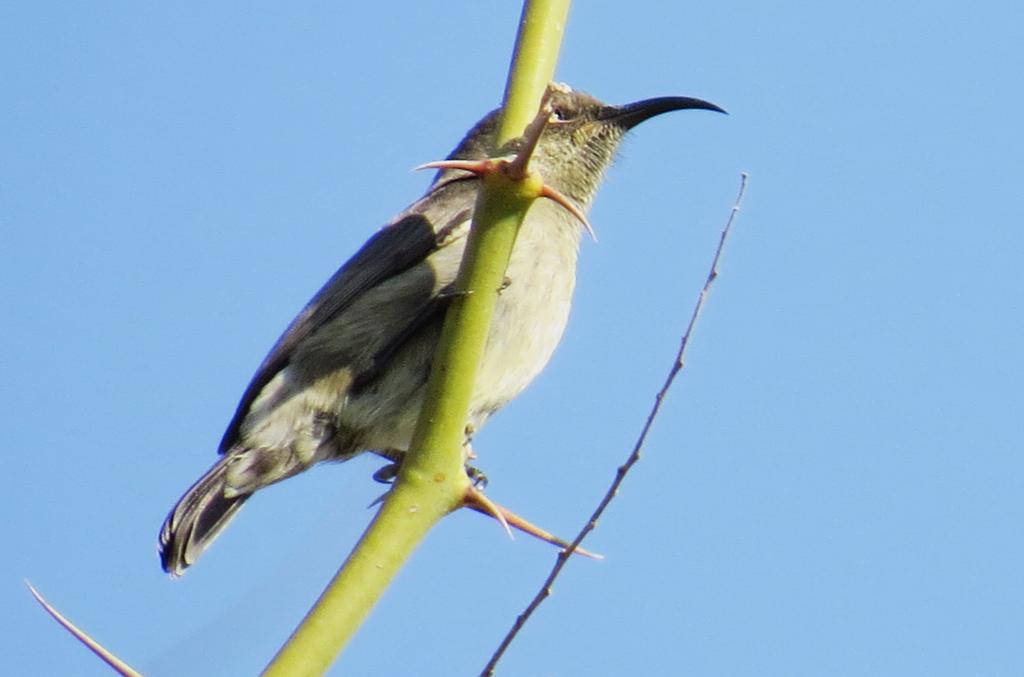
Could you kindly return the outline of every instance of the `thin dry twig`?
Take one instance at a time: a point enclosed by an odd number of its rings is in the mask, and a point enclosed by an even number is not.
[[[121,660],[82,630],[76,626],[47,601],[29,582],[24,582],[33,596],[49,615],[116,672],[124,677],[143,677],[143,675]]]
[[[492,677],[498,662],[529,619],[546,598],[551,595],[553,584],[560,574],[572,553],[597,525],[598,521],[615,496],[629,471],[640,458],[642,449],[664,400],[676,377],[684,367],[686,350],[711,288],[718,275],[718,266],[733,224],[741,206],[748,180],[748,174],[742,171],[739,189],[726,223],[723,229],[705,282],[699,294],[672,366],[662,386],[656,395],[655,400],[628,459],[617,469],[615,477],[605,494],[587,522],[567,549],[560,552],[553,567],[540,589],[525,609],[519,616],[492,655],[479,677]]]

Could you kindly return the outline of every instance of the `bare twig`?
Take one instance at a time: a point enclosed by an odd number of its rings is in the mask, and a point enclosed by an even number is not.
[[[738,192],[726,223],[723,229],[705,282],[699,294],[673,363],[649,413],[636,442],[628,458],[617,470],[612,483],[589,519],[568,548],[560,552],[553,567],[540,589],[525,609],[519,616],[492,655],[481,673],[481,677],[492,677],[497,664],[530,617],[551,593],[553,584],[561,572],[572,553],[597,525],[598,521],[617,493],[628,472],[640,458],[643,447],[664,400],[676,377],[684,366],[687,347],[710,290],[718,274],[718,266],[733,224],[741,206],[748,180],[748,174],[743,171]]]
[[[143,675],[121,660],[82,630],[76,626],[47,601],[42,596],[29,582],[24,582],[35,599],[46,611],[55,620],[78,640],[95,654],[116,672],[124,677],[143,677]]]

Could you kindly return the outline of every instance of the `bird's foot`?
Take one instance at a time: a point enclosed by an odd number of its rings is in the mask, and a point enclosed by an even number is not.
[[[470,480],[473,488],[481,492],[487,487],[489,480],[485,473],[474,466],[466,465],[465,467],[466,473]]]
[[[379,483],[386,484],[392,484],[397,477],[400,469],[401,461],[395,461],[384,466],[377,470],[372,476],[373,480]],[[485,489],[488,483],[488,478],[484,472],[473,466],[467,464],[464,469],[474,488],[481,491]]]
[[[384,484],[392,484],[397,476],[400,468],[400,461],[396,461],[388,464],[382,467],[375,472],[372,477],[374,481]]]

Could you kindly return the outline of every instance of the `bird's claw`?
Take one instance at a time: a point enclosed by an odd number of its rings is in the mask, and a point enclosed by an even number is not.
[[[392,484],[397,477],[400,469],[400,462],[396,461],[388,464],[380,468],[372,475],[372,479],[377,482],[383,484]],[[474,488],[481,491],[485,489],[488,483],[488,478],[484,472],[473,466],[466,465],[465,470]]]
[[[396,461],[397,462],[390,463],[382,467],[375,472],[372,477],[374,481],[384,484],[392,484],[397,476],[400,468],[400,462]]]
[[[485,473],[473,466],[466,465],[465,469],[474,489],[482,492],[487,487],[489,480]]]

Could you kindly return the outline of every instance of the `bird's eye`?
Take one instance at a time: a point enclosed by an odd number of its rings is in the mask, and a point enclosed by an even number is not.
[[[561,122],[569,120],[571,118],[571,114],[564,107],[557,106],[552,109],[552,114],[555,120]]]

